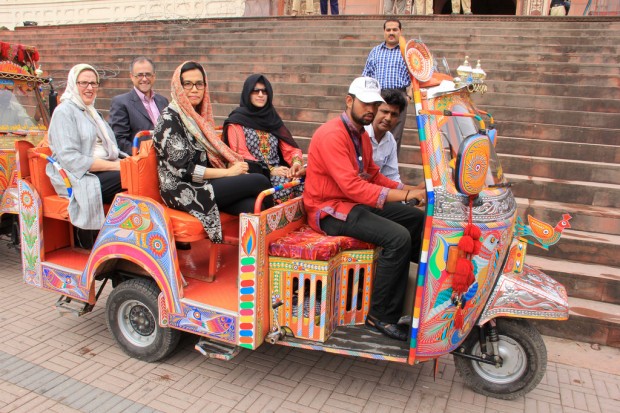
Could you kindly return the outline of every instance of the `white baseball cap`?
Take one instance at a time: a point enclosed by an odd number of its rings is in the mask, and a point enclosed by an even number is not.
[[[378,81],[376,79],[369,77],[358,77],[350,85],[348,93],[353,95],[361,101],[365,103],[385,102],[380,93],[381,92],[381,88]]]

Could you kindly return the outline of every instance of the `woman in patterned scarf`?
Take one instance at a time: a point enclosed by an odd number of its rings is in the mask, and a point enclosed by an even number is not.
[[[223,139],[231,148],[245,159],[258,161],[269,174],[272,185],[276,186],[288,182],[292,179],[304,177],[305,171],[303,164],[302,152],[273,106],[273,92],[271,84],[265,76],[260,74],[252,74],[245,80],[241,96],[240,106],[231,112],[224,124],[224,130]],[[277,201],[283,201],[293,196],[299,196],[303,190],[302,185],[294,188],[277,192],[274,196]]]
[[[248,165],[241,156],[235,153],[218,138],[215,128],[206,75],[203,67],[195,62],[185,62],[175,70],[171,83],[172,102],[163,111],[155,128],[153,139],[158,159],[158,174],[162,198],[168,207],[188,212],[200,220],[210,240],[217,243],[222,241],[219,211],[235,215],[244,212],[253,212],[256,198],[260,192],[271,187],[269,180],[261,174],[248,173]],[[269,196],[263,206],[272,202]]]

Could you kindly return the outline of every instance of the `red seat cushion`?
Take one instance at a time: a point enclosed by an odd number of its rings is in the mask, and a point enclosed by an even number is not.
[[[304,226],[297,230],[271,243],[269,249],[269,255],[274,256],[288,258],[295,258],[307,260],[312,260],[327,261],[341,251],[345,250],[364,249],[373,249],[373,245],[350,237],[342,236],[330,236],[321,234],[314,231],[308,226]]]

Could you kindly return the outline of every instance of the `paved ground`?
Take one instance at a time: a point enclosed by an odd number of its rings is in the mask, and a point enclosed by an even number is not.
[[[478,395],[465,387],[450,357],[441,358],[437,380],[433,381],[432,364],[409,366],[266,345],[253,352],[245,350],[229,362],[206,359],[193,349],[196,340],[187,335],[178,349],[166,362],[149,364],[128,358],[115,344],[105,325],[102,301],[91,314],[81,318],[61,317],[54,308],[56,295],[24,285],[21,281],[19,255],[0,240],[0,412],[229,412],[475,412],[620,412],[620,349],[604,348],[546,337],[550,360],[543,382],[524,398],[507,402]]]

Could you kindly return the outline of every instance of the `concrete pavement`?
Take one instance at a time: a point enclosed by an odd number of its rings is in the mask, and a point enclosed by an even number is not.
[[[264,345],[256,351],[243,350],[231,361],[207,359],[194,350],[195,338],[187,335],[170,358],[161,363],[146,363],[127,357],[116,345],[106,326],[104,314],[104,300],[99,301],[93,312],[81,318],[61,317],[54,308],[55,294],[24,285],[21,280],[20,258],[17,252],[8,248],[5,238],[0,239],[0,412],[218,412],[490,412],[620,412],[620,349],[594,346],[545,336],[549,355],[547,372],[540,385],[526,396],[513,401],[503,401],[478,395],[465,386],[462,379],[456,372],[451,356],[442,357],[437,378],[433,381],[433,364],[429,363],[414,366],[341,356],[277,346]]]

